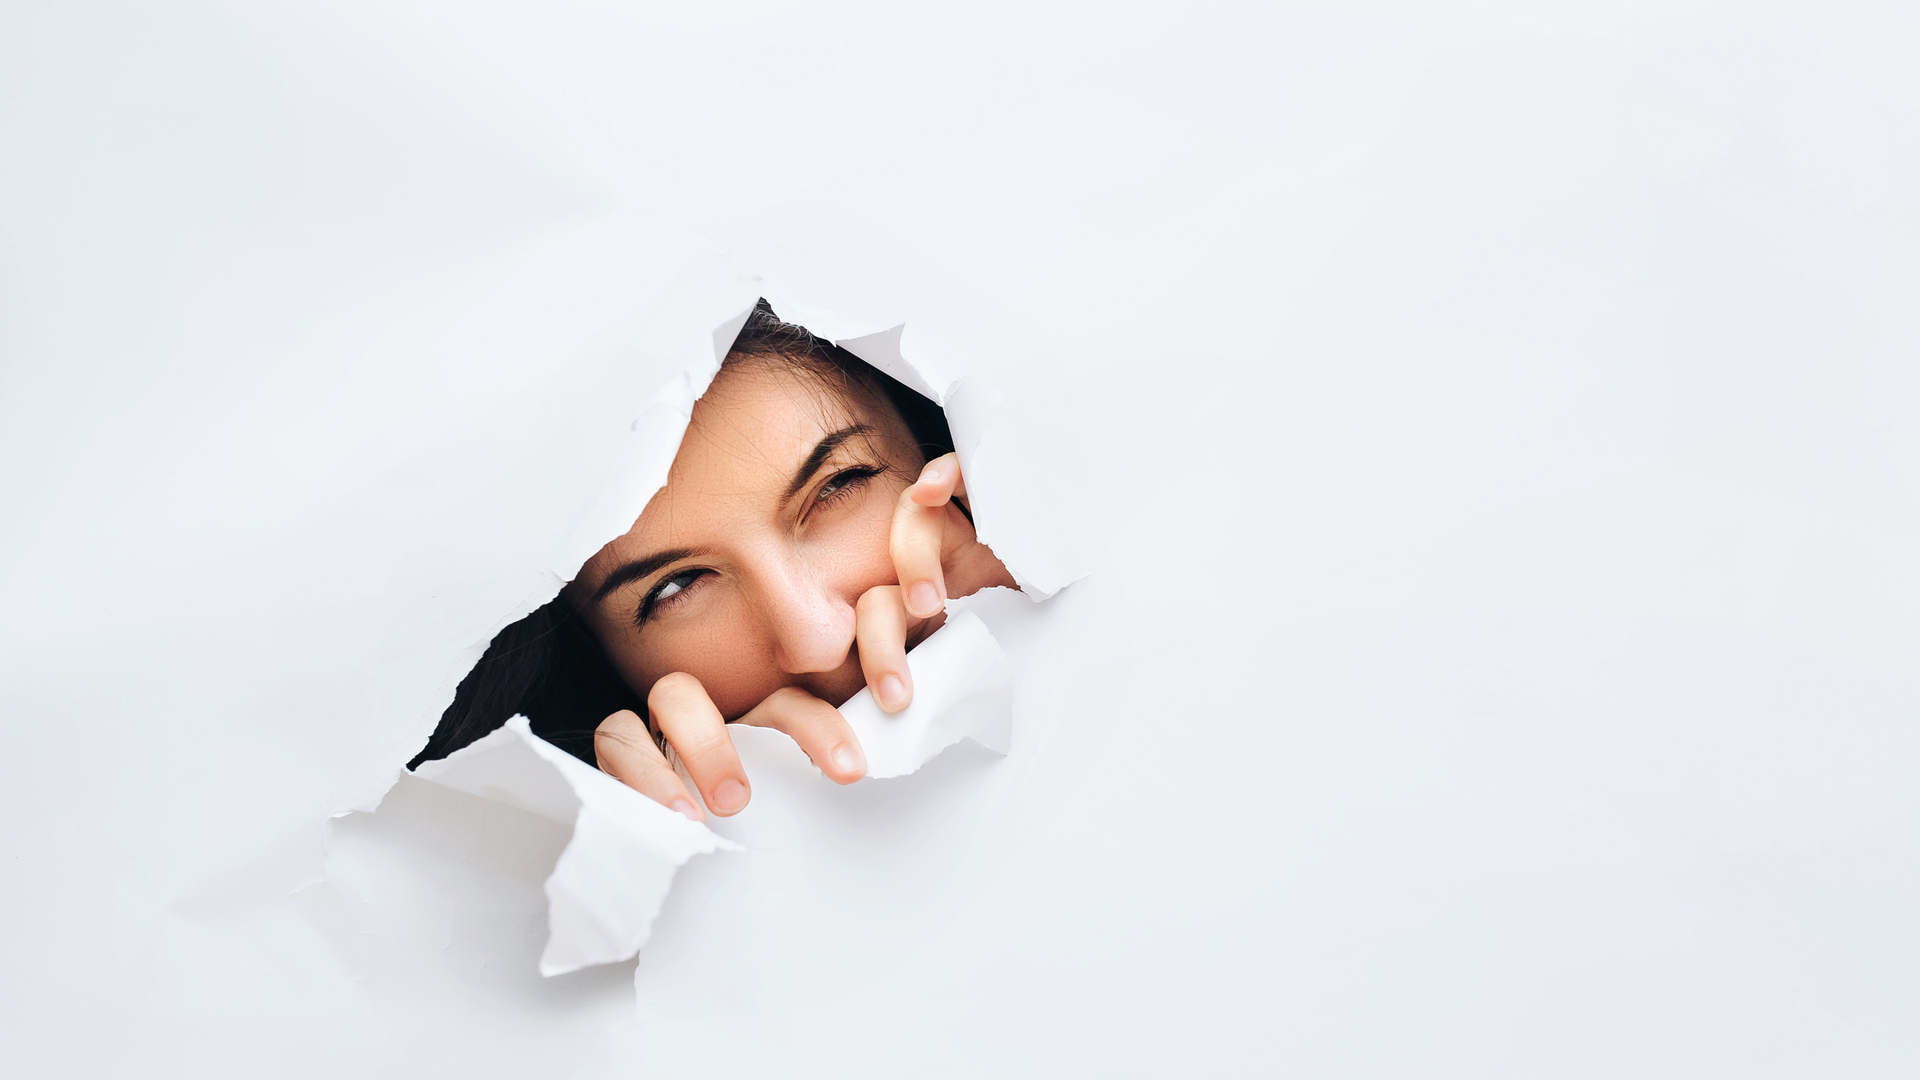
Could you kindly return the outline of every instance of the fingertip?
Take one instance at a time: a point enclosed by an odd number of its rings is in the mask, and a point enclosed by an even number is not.
[[[731,816],[741,811],[748,803],[750,796],[748,789],[744,782],[738,779],[729,777],[717,783],[708,802],[711,809],[720,816]]]
[[[931,582],[921,581],[913,584],[907,591],[906,605],[910,614],[918,618],[928,618],[940,612],[943,606],[939,590]]]
[[[884,711],[891,713],[897,713],[911,703],[911,691],[900,676],[892,673],[888,673],[881,676],[874,688],[874,698]]]
[[[954,463],[945,459],[939,459],[927,465],[920,476],[911,487],[915,501],[927,506],[934,506],[946,501],[951,495],[955,479]]]
[[[838,783],[844,785],[852,783],[864,777],[866,770],[865,760],[858,748],[850,744],[842,744],[831,753],[831,761],[836,772],[832,777]]]
[[[670,809],[678,812],[691,821],[700,822],[704,820],[704,816],[689,798],[680,798],[671,804]]]

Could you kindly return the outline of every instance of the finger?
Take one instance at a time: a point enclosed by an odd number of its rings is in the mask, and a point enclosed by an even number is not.
[[[914,502],[924,507],[939,507],[954,497],[965,497],[964,482],[957,453],[948,453],[931,461],[924,467],[920,476],[908,490]]]
[[[944,508],[929,508],[914,502],[910,487],[897,503],[890,531],[890,551],[907,611],[916,618],[929,618],[944,609],[945,583],[941,559],[945,514]]]
[[[905,645],[908,622],[902,588],[898,586],[876,586],[862,595],[855,607],[857,651],[866,683],[876,703],[887,713],[898,713],[912,701],[912,685]]]
[[[594,733],[594,752],[600,769],[644,795],[695,821],[705,818],[678,775],[671,767],[643,720],[633,710],[621,710],[606,718]]]
[[[800,689],[789,687],[777,691],[736,722],[772,728],[786,734],[794,740],[825,775],[842,785],[853,783],[865,775],[866,763],[857,738],[840,712],[824,701]]]
[[[750,792],[746,777],[722,717],[697,679],[685,673],[672,673],[658,680],[648,695],[648,707],[653,720],[685,766],[710,810],[723,817],[738,813],[749,802]]]

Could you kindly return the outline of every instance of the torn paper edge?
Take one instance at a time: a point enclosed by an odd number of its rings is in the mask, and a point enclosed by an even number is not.
[[[953,375],[953,367],[905,321],[876,324],[850,318],[763,287],[760,292],[783,320],[799,325],[841,347],[943,407],[966,482],[978,539],[995,552],[1024,592],[1042,601],[1085,574],[1076,547],[1057,522],[1046,521],[1041,511],[1045,496],[1027,489],[1032,471],[1007,458],[1004,438],[995,438],[995,423],[1012,396],[992,378]]]
[[[625,533],[665,485],[698,398],[706,392],[759,298],[765,297],[778,316],[840,346],[943,407],[969,487],[979,537],[1000,556],[1030,601],[1050,598],[1074,578],[1031,554],[1046,538],[1036,534],[1011,558],[1006,538],[1022,531],[1045,532],[1040,522],[992,512],[1003,477],[997,456],[981,454],[1006,392],[989,380],[951,377],[949,367],[911,337],[905,322],[875,327],[778,295],[757,280],[741,278],[684,304],[708,312],[727,310],[705,335],[673,332],[646,351],[678,357],[682,370],[661,387],[628,428],[634,437],[593,504],[575,521],[545,590],[507,622],[548,601],[603,544]],[[572,834],[545,887],[549,902],[549,939],[539,966],[549,976],[634,957],[647,940],[676,870],[695,854],[744,850],[704,826],[682,817],[533,735],[525,718],[516,716],[501,728],[442,760],[422,763],[415,776],[573,826]],[[911,652],[916,700],[900,714],[884,714],[864,688],[840,708],[867,753],[870,779],[909,775],[964,738],[1004,755],[1011,747],[1015,674],[989,627],[961,599],[949,601],[949,621]],[[463,678],[499,626],[466,657]],[[692,316],[671,319],[674,328],[698,325]]]
[[[953,610],[944,625],[912,651],[909,658],[915,692],[912,704],[897,714],[882,711],[865,688],[839,707],[866,755],[869,779],[886,779],[912,773],[948,747],[966,737],[1004,756],[1010,751],[1014,672],[999,644],[977,613]]]
[[[656,315],[645,323],[629,345],[634,355],[665,359],[668,370],[677,370],[641,405],[627,428],[627,437],[611,454],[611,467],[598,492],[566,528],[544,572],[542,583],[451,660],[436,696],[443,711],[500,631],[554,599],[585,563],[607,543],[628,531],[666,482],[696,401],[704,394],[761,294],[758,279],[732,270],[715,275],[712,268],[695,265],[669,293],[652,306]],[[340,813],[372,812],[384,797],[385,788],[372,788],[351,799]],[[418,742],[407,751],[409,757],[418,750]]]
[[[545,977],[632,958],[645,945],[678,868],[697,855],[743,848],[534,736],[525,717],[515,716],[506,725],[443,759],[424,763],[413,773],[420,779],[529,812],[572,828],[572,834],[543,888],[548,899],[549,937],[538,966]]]

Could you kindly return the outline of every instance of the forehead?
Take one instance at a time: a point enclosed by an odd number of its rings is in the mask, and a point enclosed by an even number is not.
[[[704,499],[756,494],[769,485],[782,494],[794,471],[824,436],[849,426],[866,424],[881,434],[891,434],[888,426],[900,424],[883,408],[877,408],[864,391],[842,392],[819,376],[790,365],[774,362],[724,369],[696,405],[669,474],[668,486],[654,501],[679,501],[675,496]]]
[[[651,498],[635,527],[606,545],[584,565],[577,582],[592,586],[620,562],[680,548],[720,555],[765,534],[787,512],[787,493],[796,473],[825,436],[853,425],[870,425],[873,434],[846,440],[845,451],[901,467],[913,465],[918,449],[905,423],[885,400],[861,388],[849,393],[809,372],[778,361],[725,368],[696,404],[664,488]]]

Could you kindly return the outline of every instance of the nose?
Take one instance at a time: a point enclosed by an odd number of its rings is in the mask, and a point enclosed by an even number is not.
[[[798,674],[836,671],[849,661],[855,638],[855,597],[846,596],[831,582],[809,572],[804,565],[785,564],[762,576],[760,608],[772,634],[776,663],[785,673]]]

